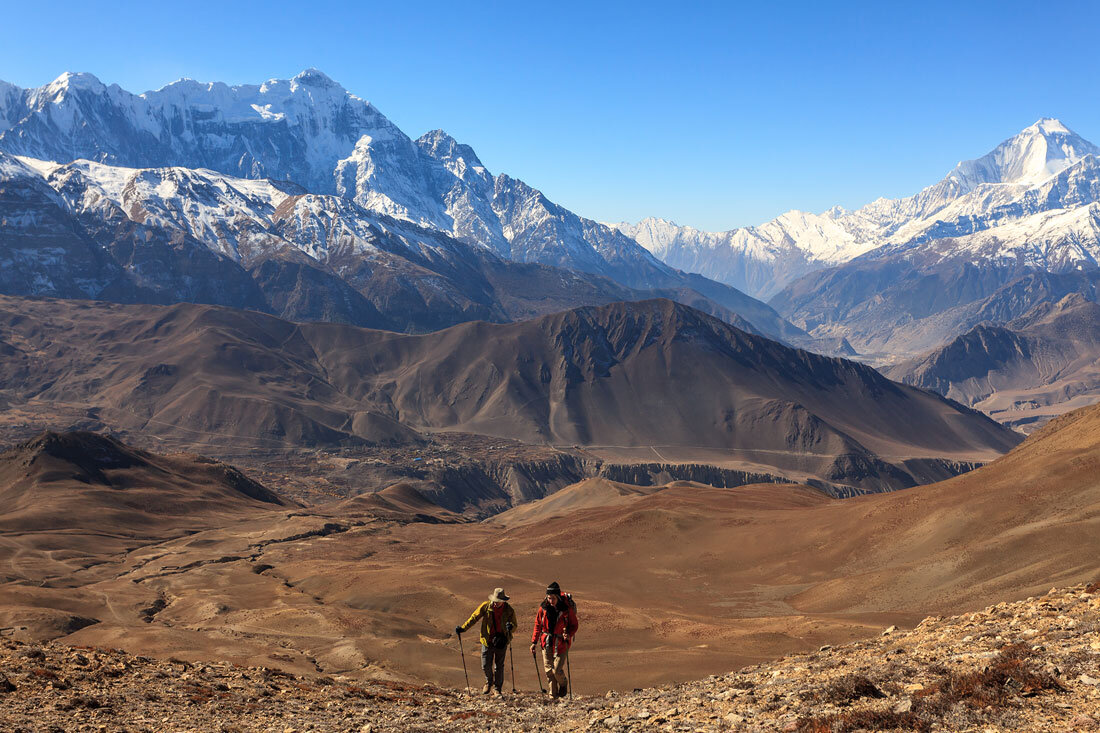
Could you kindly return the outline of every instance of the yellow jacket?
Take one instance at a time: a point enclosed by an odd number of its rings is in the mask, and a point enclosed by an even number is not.
[[[471,627],[479,618],[481,619],[480,640],[481,644],[487,647],[491,646],[491,637],[496,633],[502,633],[506,634],[510,645],[517,624],[515,611],[508,603],[504,602],[504,608],[501,617],[499,630],[492,627],[494,615],[490,610],[490,601],[485,601],[477,608],[460,628],[465,631]],[[511,623],[511,630],[507,630],[506,624]]]

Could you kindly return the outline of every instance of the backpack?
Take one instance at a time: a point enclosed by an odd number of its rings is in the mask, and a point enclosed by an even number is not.
[[[567,603],[575,616],[577,612],[577,605],[573,599],[572,593],[562,593],[561,596]]]

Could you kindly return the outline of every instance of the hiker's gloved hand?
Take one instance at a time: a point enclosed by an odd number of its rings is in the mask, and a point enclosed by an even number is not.
[[[534,654],[536,649],[536,644],[534,643],[532,643],[530,647],[532,654]]]
[[[514,628],[514,624],[510,622],[507,622],[505,626],[507,632],[511,632]]]
[[[462,632],[463,634],[463,628],[462,630],[461,626],[456,626],[455,629],[455,634],[460,636]]]

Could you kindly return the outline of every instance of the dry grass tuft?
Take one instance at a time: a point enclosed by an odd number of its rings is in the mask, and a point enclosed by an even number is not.
[[[1064,691],[1063,687],[1049,674],[1035,668],[1030,661],[1031,649],[1023,643],[1004,647],[990,665],[979,671],[960,673],[950,673],[916,696],[915,709],[935,715],[941,715],[960,703],[972,709],[1002,708],[1011,704],[1014,698],[1034,695],[1044,691]]]
[[[500,713],[488,711],[476,710],[469,710],[456,713],[451,716],[450,720],[453,721],[465,720],[479,716],[487,717],[491,718],[500,717]]]
[[[841,677],[829,683],[817,694],[816,698],[837,704],[845,705],[861,698],[883,698],[887,696],[866,676],[853,674]]]
[[[931,730],[931,724],[911,712],[898,713],[889,711],[860,710],[817,718],[800,720],[797,724],[797,733],[847,733],[860,730],[877,731],[897,730],[926,732]]]
[[[799,720],[797,730],[801,733],[842,733],[859,730],[879,731],[888,730],[930,731],[934,723],[952,730],[975,715],[1010,715],[1020,698],[1044,693],[1065,691],[1053,676],[1037,668],[1031,659],[1033,652],[1026,644],[1005,646],[989,665],[979,670],[966,672],[936,671],[940,678],[913,696],[911,710],[898,711],[863,709]],[[816,694],[816,698],[842,706],[863,698],[885,697],[868,678],[857,675],[848,675],[832,682]]]

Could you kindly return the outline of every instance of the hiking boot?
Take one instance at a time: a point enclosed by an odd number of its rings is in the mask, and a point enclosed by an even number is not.
[[[502,688],[501,686],[497,686],[495,689],[497,696],[503,697],[503,693]]]
[[[482,694],[489,694],[492,688],[491,684],[487,682],[484,686],[482,690]]]

